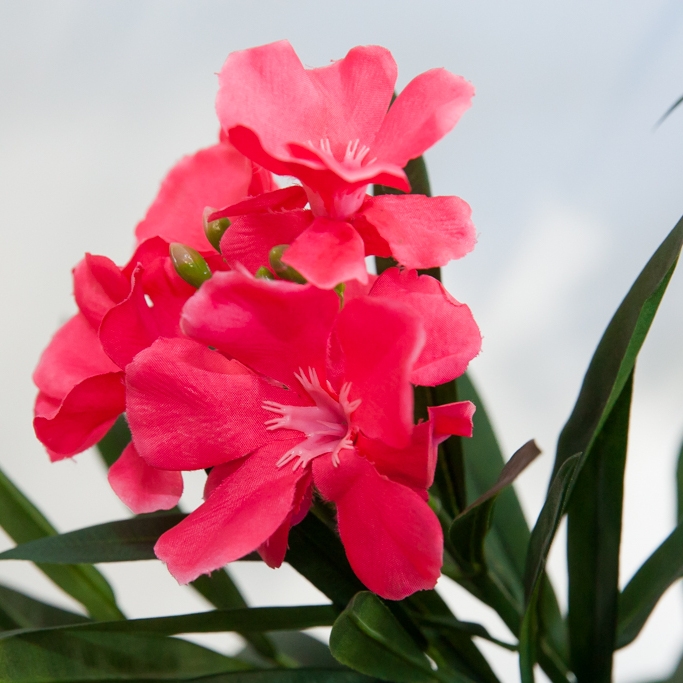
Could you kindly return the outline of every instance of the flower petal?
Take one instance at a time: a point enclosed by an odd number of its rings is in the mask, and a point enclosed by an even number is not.
[[[166,563],[171,574],[181,583],[187,583],[253,551],[273,535],[292,510],[298,481],[311,475],[308,469],[300,468],[295,472],[289,467],[277,468],[276,463],[282,453],[295,444],[296,439],[269,444],[253,453],[236,472],[222,483],[201,506],[179,524],[162,535],[155,546],[155,552],[158,558]]]
[[[160,236],[168,242],[179,242],[201,251],[211,249],[203,230],[203,211],[206,206],[224,206],[236,203],[247,196],[247,190],[252,180],[252,164],[229,143],[222,143],[199,151],[193,155],[184,157],[167,175],[154,202],[150,207],[145,217],[136,227],[136,236],[139,242],[154,236]]]
[[[328,337],[339,308],[339,301],[335,292],[317,289],[311,285],[300,285],[284,281],[271,281],[256,279],[236,271],[214,274],[187,303],[182,313],[182,329],[188,336],[218,349],[256,371],[290,386],[294,383],[293,373],[313,367],[324,378],[325,354]]]
[[[259,213],[283,211],[290,211],[304,208],[309,201],[304,188],[298,185],[288,187],[256,196],[218,210],[208,215],[208,220],[211,221],[226,217],[231,217],[254,213]]]
[[[472,419],[476,408],[474,404],[469,401],[463,401],[439,406],[428,407],[428,411],[433,431],[433,437],[437,445],[452,435],[471,437],[473,432],[473,424]]]
[[[131,442],[124,450],[121,455],[110,468],[108,474],[108,480],[112,488],[119,498],[136,514],[148,513],[160,510],[169,510],[177,504],[183,492],[183,481],[181,472],[156,469],[147,464],[138,454]]]
[[[369,280],[365,262],[365,249],[361,237],[349,223],[325,218],[316,218],[310,226],[298,236],[283,256],[283,261],[297,270],[312,284],[323,289],[330,289],[347,280],[357,280],[364,284]]]
[[[234,268],[238,263],[254,274],[259,267],[269,265],[269,251],[275,246],[283,244],[290,244],[309,226],[313,219],[310,211],[297,210],[277,213],[254,213],[237,217],[225,233],[220,243],[221,251],[229,266]]]
[[[436,279],[427,275],[418,276],[417,271],[389,268],[377,280],[371,291],[370,296],[399,301],[413,308],[420,316],[426,332],[426,343],[411,372],[412,384],[432,386],[449,381],[463,374],[469,362],[481,351],[481,335],[469,308],[455,300]]]
[[[443,537],[439,522],[425,501],[414,491],[379,474],[372,464],[354,452],[349,450],[341,452],[341,461],[338,467],[333,466],[330,458],[317,458],[313,464],[314,483],[323,497],[336,503],[339,533],[351,566],[358,577],[369,589],[386,599],[400,600],[417,591],[433,588],[440,574]]]
[[[351,382],[350,401],[359,398],[363,401],[353,414],[353,420],[368,437],[381,439],[397,449],[409,445],[413,423],[413,391],[409,380],[412,367],[421,352],[425,339],[425,334],[417,314],[408,307],[395,302],[366,297],[348,302],[337,318],[330,341],[327,376],[339,391],[343,383]]]
[[[111,372],[90,377],[85,379],[73,387],[61,402],[41,392],[36,401],[33,425],[37,437],[47,448],[52,462],[72,456],[83,451],[97,443],[113,425],[116,419],[125,409],[125,394],[122,372]]]
[[[261,407],[264,400],[293,404],[299,403],[295,394],[267,383],[237,362],[228,360],[219,353],[187,339],[161,339],[139,354],[127,368],[126,377],[127,393],[126,397],[127,415],[134,442],[140,455],[150,466],[171,470],[190,470],[210,467],[239,458],[270,442],[291,438],[291,430],[266,431],[265,421],[273,416]]]
[[[367,199],[361,212],[391,247],[391,253],[398,262],[408,268],[427,268],[445,265],[448,261],[462,257],[474,248],[476,236],[469,205],[458,197],[426,197],[422,195],[384,195]]]
[[[410,160],[418,157],[439,140],[455,126],[461,116],[470,106],[474,91],[473,86],[463,78],[441,68],[427,71],[414,78],[399,95],[390,108],[372,146],[371,154],[380,160],[390,162],[402,167]]]

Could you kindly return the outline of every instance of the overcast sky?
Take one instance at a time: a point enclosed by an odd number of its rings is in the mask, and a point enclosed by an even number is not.
[[[426,154],[435,194],[458,194],[471,204],[480,239],[475,252],[446,269],[445,281],[453,295],[471,306],[484,334],[483,354],[471,364],[507,455],[534,436],[546,454],[519,482],[525,511],[532,522],[541,506],[558,432],[569,414],[590,356],[607,322],[646,260],[683,212],[683,107],[655,130],[655,122],[683,92],[683,3],[670,0],[467,2],[452,0],[236,1],[102,0],[91,2],[0,0],[0,204],[2,309],[0,419],[2,438],[0,465],[63,531],[122,517],[126,511],[107,487],[103,468],[91,452],[52,466],[33,434],[30,421],[35,390],[29,378],[40,353],[58,326],[74,312],[69,271],[86,251],[105,254],[122,264],[130,257],[134,227],[152,201],[162,177],[177,159],[215,141],[218,127],[213,108],[217,72],[230,51],[288,37],[307,66],[323,66],[357,44],[382,44],[392,51],[399,65],[399,88],[425,69],[442,66],[471,80],[478,91],[473,105],[453,132]],[[675,514],[673,471],[683,428],[683,275],[675,274],[638,364],[627,475],[622,577],[624,583],[673,527]],[[683,650],[683,600],[679,585],[668,593],[637,642],[617,656],[617,681],[625,683],[666,675]],[[203,609],[190,590],[180,589],[157,562],[103,567],[129,616],[142,616]],[[288,568],[276,572],[252,565],[234,569],[253,604],[281,604],[322,599]],[[0,566],[0,579],[68,606],[44,578],[18,562]],[[442,587],[460,618],[483,618],[503,637],[506,629],[445,580]],[[484,645],[505,682],[519,680],[509,655]],[[553,550],[551,570],[558,589],[565,585],[561,539]],[[200,477],[193,478],[187,508],[199,503]],[[230,639],[220,635],[211,642],[221,647]]]

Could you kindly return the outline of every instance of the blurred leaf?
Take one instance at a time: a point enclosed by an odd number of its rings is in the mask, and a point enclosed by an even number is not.
[[[89,621],[86,617],[54,606],[40,601],[0,584],[0,630],[5,630],[29,628],[42,628],[82,623]]]
[[[448,680],[432,669],[428,659],[420,650],[381,600],[370,592],[364,591],[357,594],[335,622],[330,637],[330,649],[335,658],[343,664],[363,673],[399,683],[431,683],[435,680]]]
[[[294,631],[271,631],[268,635],[277,648],[279,652],[300,666],[333,669],[345,669],[332,655],[327,645],[319,640],[305,633]],[[242,659],[248,658],[254,653],[253,646],[248,645],[238,656]]]
[[[298,630],[319,626],[332,626],[339,612],[330,605],[306,605],[294,607],[268,607],[227,610],[219,610],[172,616],[102,622],[91,622],[50,630],[71,633],[97,632],[118,633],[153,633],[159,635],[172,635],[194,633],[237,632],[258,632],[274,630]],[[28,631],[19,632],[0,632],[0,641],[24,636]]]
[[[679,99],[674,102],[658,121],[655,127],[657,127],[662,124],[675,109],[683,103],[683,95]]]
[[[131,561],[155,559],[153,548],[160,535],[183,520],[186,515],[179,513],[154,513],[149,515],[141,515],[134,518],[116,521],[84,528],[63,534],[40,539],[19,545],[0,554],[0,560],[17,559],[58,564],[79,562],[94,563]]]
[[[74,630],[55,629],[24,633],[0,640],[0,680],[4,683],[19,683],[97,681],[156,679],[185,679],[210,674],[247,668],[246,664],[186,641],[151,634],[131,633],[78,632]]]
[[[118,607],[112,589],[106,580],[96,568],[89,566],[77,566],[70,563],[70,566],[51,566],[38,564],[38,568],[60,588],[83,605],[93,618],[106,620],[124,618]],[[16,543],[22,544],[44,538],[55,537],[57,531],[34,505],[19,490],[0,469],[0,525]]]
[[[335,669],[317,667],[283,670],[245,671],[191,679],[177,679],[173,681],[164,680],[164,683],[184,683],[373,683],[378,680],[347,669]],[[150,681],[146,679],[144,683],[161,683],[161,681]]]
[[[125,415],[121,415],[107,433],[96,446],[99,453],[107,468],[110,468],[119,457],[132,438]]]
[[[429,626],[443,630],[461,632],[466,633],[472,636],[477,636],[493,643],[505,649],[512,651],[518,651],[517,645],[505,642],[493,637],[482,624],[471,622],[464,622],[459,620],[454,617],[423,617],[418,619],[422,625]]]
[[[683,577],[683,525],[679,525],[642,565],[628,583],[622,592],[619,601],[619,605],[616,649],[622,648],[631,643],[637,636],[661,597],[674,581]]]
[[[226,567],[207,575],[202,575],[189,584],[217,609],[232,609],[247,608],[247,604]],[[271,660],[278,654],[267,636],[257,633],[242,633],[243,637],[254,646],[258,653]]]
[[[495,484],[464,510],[453,522],[449,530],[449,534],[456,560],[464,571],[471,575],[483,573],[486,569],[486,563],[484,549],[484,542],[490,528],[493,508],[496,500],[501,491],[511,484],[514,480],[541,452],[533,440],[528,442],[518,449],[504,466]]]
[[[520,675],[521,683],[535,683],[534,667],[538,659],[537,655],[538,631],[538,623],[536,611],[537,607],[538,591],[533,591],[530,601],[523,619],[520,631],[519,652],[519,657]]]
[[[679,452],[677,463],[676,477],[677,483],[677,518],[679,525],[683,520],[683,444],[682,442]]]

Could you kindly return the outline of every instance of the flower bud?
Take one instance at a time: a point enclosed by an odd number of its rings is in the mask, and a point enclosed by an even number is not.
[[[230,226],[231,222],[227,217],[221,218],[211,221],[208,220],[208,216],[215,211],[208,206],[204,211],[203,219],[204,231],[208,241],[220,253],[220,242],[223,235]]]
[[[266,266],[262,266],[258,268],[255,274],[255,278],[262,279],[275,280],[274,276],[270,270]]]
[[[210,278],[212,274],[207,263],[201,255],[194,249],[179,243],[171,243],[169,249],[170,256],[174,267],[179,276],[188,283],[193,286],[198,288],[201,284]]]
[[[290,266],[282,262],[282,257],[290,245],[279,245],[272,248],[269,253],[269,262],[273,270],[278,277],[282,279],[301,284],[306,284],[307,281],[300,273]]]
[[[338,296],[342,305],[344,304],[345,283],[342,282],[335,286],[334,289]]]

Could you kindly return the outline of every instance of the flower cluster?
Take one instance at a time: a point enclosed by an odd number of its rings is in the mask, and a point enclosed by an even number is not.
[[[459,198],[407,194],[367,195],[369,185],[377,183],[409,193],[404,166],[449,132],[469,105],[474,91],[467,81],[438,68],[419,75],[393,100],[397,66],[388,51],[379,47],[358,47],[325,68],[305,69],[287,41],[230,54],[220,73],[217,111],[221,126],[220,143],[182,160],[165,179],[159,194],[136,231],[138,245],[130,261],[121,268],[104,256],[87,255],[73,270],[78,313],[57,332],[36,368],[35,431],[53,460],[70,457],[96,444],[125,411],[133,439],[108,474],[113,489],[135,514],[175,507],[183,491],[183,471],[207,469],[204,503],[159,539],[154,551],[181,583],[256,551],[273,568],[284,562],[290,528],[302,520],[317,498],[334,504],[338,531],[353,570],[368,588],[390,600],[435,586],[441,568],[443,540],[440,524],[427,503],[440,443],[450,435],[471,435],[474,405],[464,402],[429,408],[428,420],[413,422],[413,385],[438,385],[461,375],[480,349],[481,337],[469,309],[448,294],[439,281],[416,270],[443,265],[470,252],[476,239],[468,205]],[[398,265],[375,277],[365,267],[367,256],[393,257]],[[188,276],[177,258],[179,244],[190,265],[203,267],[199,282]],[[280,189],[271,174],[294,177],[299,183]]]

